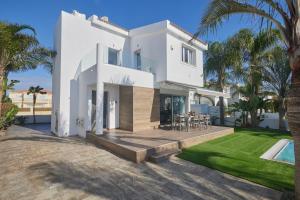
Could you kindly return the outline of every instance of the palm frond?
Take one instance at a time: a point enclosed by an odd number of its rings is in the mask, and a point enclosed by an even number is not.
[[[265,63],[265,66],[262,71],[264,76],[264,86],[267,90],[276,92],[278,96],[284,98],[290,86],[291,78],[291,70],[289,66],[288,56],[287,55],[285,50],[280,47],[276,47],[269,51],[270,57],[269,59],[268,57]]]
[[[280,38],[280,34],[278,30],[274,29],[270,31],[266,30],[264,30],[258,33],[254,40],[253,48],[252,52],[256,53],[260,53],[260,54],[269,48],[277,44],[277,43]]]
[[[208,8],[204,14],[201,21],[197,31],[194,36],[197,37],[201,34],[207,33],[207,32],[211,31],[215,31],[217,27],[221,25],[224,21],[229,19],[229,17],[235,14],[250,14],[257,15],[263,18],[265,18],[269,20],[276,25],[278,29],[281,33],[285,42],[288,43],[288,36],[289,36],[284,26],[276,19],[264,10],[254,6],[244,1],[242,3],[237,0],[214,0],[209,4]]]
[[[36,34],[36,33],[35,29],[31,26],[27,25],[13,24],[7,24],[9,29],[14,33],[17,34],[15,33],[19,33],[23,31],[28,30],[32,31],[35,36]]]

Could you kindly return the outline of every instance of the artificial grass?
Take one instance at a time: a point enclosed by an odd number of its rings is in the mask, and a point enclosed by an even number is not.
[[[261,159],[260,156],[279,140],[285,138],[291,139],[291,135],[277,131],[264,130],[260,129],[237,129],[234,134],[230,135],[188,148],[184,149],[182,153],[177,156],[180,158],[224,172],[271,188],[278,190],[294,190],[294,166],[283,163]]]

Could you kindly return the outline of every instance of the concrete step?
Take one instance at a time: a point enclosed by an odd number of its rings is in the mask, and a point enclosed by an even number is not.
[[[151,162],[156,163],[160,163],[169,159],[170,156],[181,153],[181,150],[177,148],[177,149],[168,150],[163,152],[152,154],[154,155],[149,156],[148,160]]]
[[[179,145],[178,141],[173,141],[175,142],[171,142],[164,144],[162,144],[156,147],[155,147],[151,150],[153,154],[157,154],[162,153],[169,151],[175,151],[179,149]]]

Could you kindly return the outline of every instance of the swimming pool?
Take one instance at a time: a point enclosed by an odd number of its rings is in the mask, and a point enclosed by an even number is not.
[[[278,161],[290,163],[288,164],[295,164],[294,146],[294,142],[292,141],[288,141],[288,143],[277,153],[273,159]]]

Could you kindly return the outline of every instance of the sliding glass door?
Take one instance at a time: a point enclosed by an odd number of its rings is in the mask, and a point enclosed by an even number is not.
[[[161,125],[170,124],[172,123],[172,96],[164,95],[160,95],[160,123]]]
[[[174,115],[181,114],[185,113],[186,112],[185,107],[186,109],[186,97],[184,96],[177,96],[161,94],[160,97],[160,123],[161,125],[172,124],[174,116]]]

